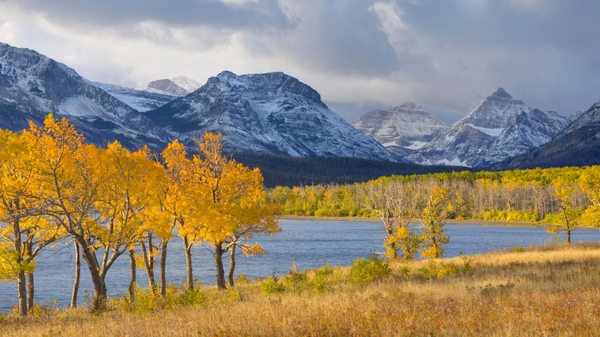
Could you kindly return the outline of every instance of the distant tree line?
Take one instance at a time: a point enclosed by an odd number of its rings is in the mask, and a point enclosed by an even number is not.
[[[302,158],[256,153],[230,153],[231,157],[249,167],[260,168],[265,180],[265,187],[272,188],[279,186],[288,186],[286,187],[334,184],[338,185],[369,181],[383,176],[400,175],[425,174],[443,172],[451,172],[459,169],[463,170],[466,168],[447,166],[431,166],[414,164],[379,161],[355,158],[319,157],[300,157]]]
[[[490,172],[486,171],[476,172],[465,171],[459,172],[383,177],[368,182],[342,185],[317,185],[298,187],[278,187],[268,190],[267,201],[280,206],[284,214],[335,217],[369,217],[381,219],[387,235],[384,244],[390,257],[414,258],[416,252],[420,249],[424,257],[441,255],[434,252],[437,248],[425,252],[438,243],[423,246],[417,232],[409,230],[412,225],[421,228],[421,240],[425,231],[440,233],[444,230],[439,227],[442,219],[471,219],[547,223],[549,232],[564,234],[566,243],[571,242],[571,233],[579,226],[600,227],[600,166],[591,166]]]

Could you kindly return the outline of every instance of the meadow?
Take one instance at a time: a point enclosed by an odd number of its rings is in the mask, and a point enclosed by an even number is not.
[[[582,244],[554,244],[530,247],[515,247],[508,251],[425,261],[384,260],[376,257],[356,260],[352,266],[332,268],[328,266],[309,271],[297,270],[293,265],[286,276],[249,280],[241,274],[234,287],[220,291],[215,287],[197,287],[192,291],[185,291],[183,287],[170,287],[164,297],[139,289],[133,302],[129,298],[111,299],[105,312],[96,316],[87,308],[61,310],[37,306],[27,318],[12,314],[0,316],[0,328],[3,336],[79,336],[83,332],[90,336],[377,336],[453,335],[502,336],[587,336],[600,335],[600,243]]]

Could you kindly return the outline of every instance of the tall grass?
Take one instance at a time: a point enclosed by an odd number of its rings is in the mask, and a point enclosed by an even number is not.
[[[211,288],[202,288],[191,298],[167,305],[148,304],[148,298],[139,309],[124,300],[111,302],[110,310],[100,316],[93,316],[84,309],[53,311],[22,319],[11,315],[0,317],[0,334],[8,336],[77,336],[83,333],[92,336],[307,336],[412,336],[416,335],[485,336],[573,336],[600,336],[600,244],[553,245],[449,259],[410,262],[392,261],[387,265],[391,273],[386,277],[378,277],[367,283],[351,281],[352,268],[332,268],[328,266],[313,271],[300,271],[294,268],[285,276],[243,283],[223,293]],[[275,282],[279,290],[271,292],[260,291],[269,282]],[[179,298],[185,295],[185,290],[173,288],[170,297]],[[171,303],[169,299],[156,300]]]

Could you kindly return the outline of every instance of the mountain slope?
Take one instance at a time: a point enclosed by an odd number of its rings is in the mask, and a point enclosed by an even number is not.
[[[377,160],[400,161],[398,157],[390,153],[377,142],[353,128],[344,120],[333,112],[321,101],[321,97],[314,89],[292,77],[282,73],[273,73],[238,76],[226,70],[215,77],[211,77],[204,86],[185,97],[176,100],[160,108],[147,112],[147,116],[173,136],[188,141],[205,131],[222,132],[226,143],[226,149],[235,152],[246,151],[298,157],[320,156],[327,157],[351,157]]]
[[[538,148],[527,152],[521,155],[506,160],[494,166],[495,169],[534,168],[535,167],[557,167],[573,165],[580,166],[600,164],[600,102],[596,102],[577,119],[550,141]]]
[[[488,167],[507,158],[544,144],[566,127],[570,122],[568,118],[561,116],[555,112],[546,112],[528,107],[522,101],[513,99],[504,89],[499,88],[495,93],[488,97],[474,110],[467,116],[459,121],[449,130],[434,137],[429,143],[407,158],[413,162],[431,165],[439,164],[462,165],[473,167]]]
[[[159,79],[161,80],[156,80],[149,83],[145,89],[145,91],[164,95],[175,96],[184,96],[188,94],[188,91],[175,83],[171,80],[167,79]]]
[[[168,95],[141,90],[134,89],[115,85],[96,82],[89,82],[92,84],[102,89],[111,95],[139,112],[144,112],[155,109],[168,103],[178,98],[179,96]]]
[[[451,126],[439,120],[430,114],[420,106],[412,103],[406,103],[402,105],[388,110],[377,110],[366,113],[350,124],[355,128],[378,141],[390,151],[402,156],[407,156],[413,153],[432,140],[434,136],[441,132],[447,131]]]
[[[127,146],[133,148],[138,147],[146,143],[156,146],[163,146],[165,133],[155,127],[149,119],[103,90],[85,80],[72,69],[32,50],[16,48],[0,42],[0,126],[17,131],[26,128],[30,119],[39,124],[50,111],[58,117],[66,117],[83,133],[89,141],[99,144],[105,144],[117,139]]]
[[[184,89],[189,93],[190,93],[196,90],[201,87],[201,84],[196,81],[185,76],[179,76],[172,78],[171,81],[180,87]]]

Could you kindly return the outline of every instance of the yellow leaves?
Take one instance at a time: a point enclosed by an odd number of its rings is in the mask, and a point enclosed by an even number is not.
[[[257,243],[251,246],[249,245],[242,245],[241,247],[242,251],[247,257],[250,256],[261,255],[265,253],[263,248]]]

